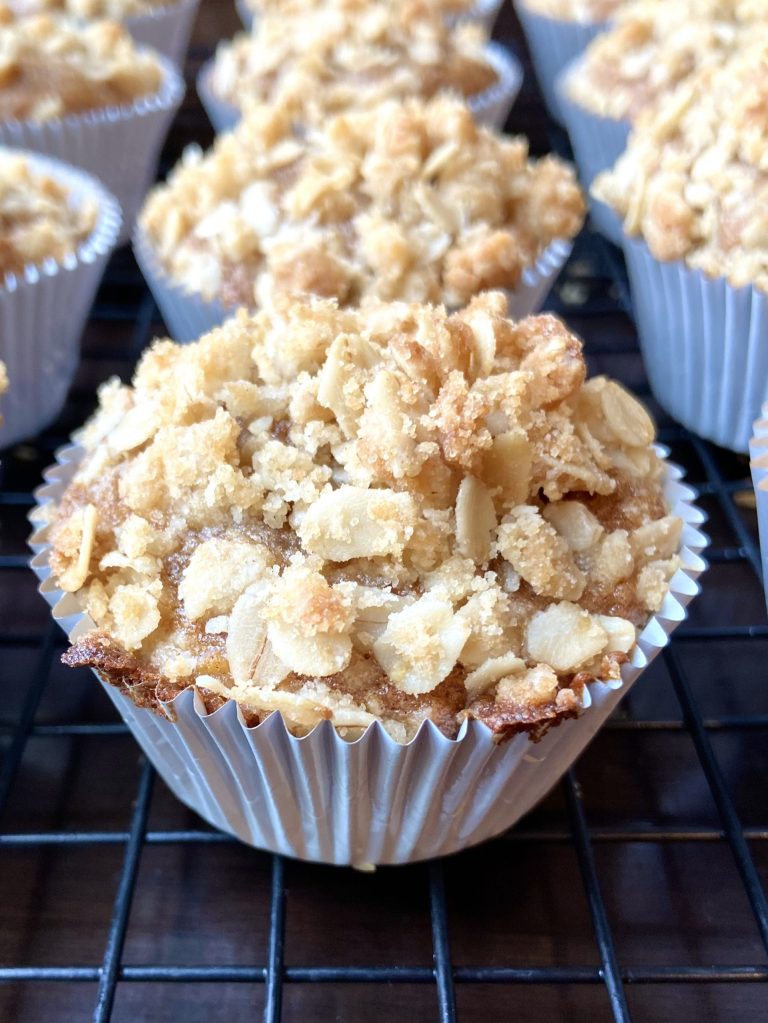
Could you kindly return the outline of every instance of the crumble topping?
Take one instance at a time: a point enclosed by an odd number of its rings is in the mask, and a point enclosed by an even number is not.
[[[720,62],[724,56],[741,48],[755,32],[768,26],[768,6],[761,0],[638,0],[619,10],[611,28],[590,43],[578,65],[568,77],[566,88],[572,100],[597,115],[613,119],[634,121],[645,107],[667,94],[697,69]]]
[[[35,169],[26,158],[9,150],[0,150],[0,290],[7,275],[22,273],[26,266],[39,265],[49,258],[61,263],[84,243],[94,230],[98,216],[98,205],[93,201],[73,203],[68,189],[54,178]]]
[[[551,19],[584,23],[607,21],[627,0],[518,0],[525,8],[535,13]]]
[[[118,20],[128,17],[146,14],[175,4],[178,0],[6,0],[7,5],[17,14],[26,16],[31,14],[48,13],[60,13],[83,19],[108,18]]]
[[[245,0],[246,6],[252,11],[260,16],[265,12],[299,12],[323,6],[327,6],[336,0]],[[444,17],[460,16],[472,11],[477,5],[476,0],[419,0],[425,8]],[[403,0],[379,0],[380,3],[388,2],[396,9],[403,5]]]
[[[93,109],[130,104],[140,97],[158,91],[162,81],[162,68],[151,55],[139,51],[126,30],[116,22],[98,21],[85,24],[63,16],[45,14],[18,18],[6,4],[0,2],[0,120],[32,120],[41,122]]]
[[[64,655],[69,665],[90,665],[145,707],[195,685],[210,711],[234,699],[252,724],[278,709],[296,735],[327,719],[349,739],[378,719],[397,741],[407,741],[427,717],[451,737],[467,716],[487,723],[499,741],[523,729],[538,738],[551,725],[579,712],[589,681],[617,679],[650,612],[658,611],[677,563],[682,521],[669,515],[661,492],[662,463],[651,447],[655,427],[643,407],[618,384],[601,376],[586,382],[581,343],[552,315],[508,321],[504,296],[491,291],[450,317],[440,308],[407,303],[375,304],[364,310],[339,309],[333,301],[283,298],[253,317],[242,312],[192,346],[156,341],[138,365],[132,388],[112,380],[100,390],[100,409],[82,435],[86,456],[51,517],[51,567],[58,586],[75,594],[97,626]]]
[[[553,157],[530,161],[526,139],[505,137],[476,125],[464,103],[441,96],[431,101],[391,101],[371,110],[336,116],[324,127],[297,138],[288,106],[254,108],[233,133],[221,136],[208,154],[188,151],[165,185],[153,190],[139,220],[163,268],[177,285],[208,300],[218,298],[227,306],[252,305],[277,292],[310,292],[354,305],[370,297],[462,305],[482,289],[515,287],[524,271],[554,239],[574,237],[584,220],[584,200],[571,168]]]
[[[386,99],[419,96],[427,98],[445,90],[469,99],[497,83],[497,73],[482,52],[487,35],[481,27],[467,23],[451,29],[442,16],[422,0],[372,4],[367,0],[336,0],[329,4],[263,13],[251,34],[242,33],[218,46],[210,81],[211,90],[219,98],[239,108],[247,101],[292,104],[297,121],[321,126],[329,116],[356,107],[371,107]]]
[[[768,33],[758,33],[750,45],[745,45],[719,65],[702,69],[663,101],[646,111],[636,124],[627,149],[611,171],[597,177],[593,187],[596,196],[611,205],[623,219],[627,234],[643,236],[654,256],[662,261],[683,259],[691,267],[714,277],[725,277],[735,288],[751,284],[768,292],[768,49]]]

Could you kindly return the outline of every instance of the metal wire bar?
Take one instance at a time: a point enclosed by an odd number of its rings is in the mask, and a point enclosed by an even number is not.
[[[282,996],[284,973],[285,911],[284,861],[280,855],[274,855],[272,862],[272,869],[267,969],[266,974],[266,998],[263,1018],[265,1023],[279,1023],[282,1012]]]
[[[106,1023],[110,1018],[114,1001],[116,986],[120,970],[120,962],[136,881],[151,797],[154,771],[146,759],[142,766],[126,849],[106,944],[102,966],[99,972],[99,985],[96,1005],[93,1017],[94,1023]]]
[[[768,950],[768,900],[753,861],[737,811],[729,792],[691,692],[690,686],[682,671],[678,656],[673,648],[666,648],[665,653],[666,660],[681,708],[719,814],[753,913],[755,917],[764,947]]]
[[[572,769],[567,772],[564,784],[569,817],[581,873],[586,892],[602,964],[602,970],[614,1018],[617,1023],[628,1023],[631,1019],[623,987],[612,935],[602,896],[595,862],[591,847],[590,836],[578,786]]]
[[[457,1017],[449,939],[444,876],[442,866],[439,862],[431,862],[429,869],[430,906],[433,948],[434,974],[437,984],[439,1015],[440,1023],[454,1023]]]

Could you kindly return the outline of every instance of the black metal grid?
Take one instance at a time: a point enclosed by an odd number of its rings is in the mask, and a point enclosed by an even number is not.
[[[173,983],[186,1019],[220,1018],[209,1008],[198,1018],[192,1005],[200,985],[263,985],[263,1020],[327,1018],[282,1010],[287,991],[295,985],[379,985],[383,1002],[379,1020],[395,1018],[385,1006],[396,985],[434,987],[432,1008],[415,1010],[410,1018],[448,1021],[507,1017],[489,1009],[492,985],[510,991],[532,986],[585,986],[607,995],[606,1020],[667,1019],[663,1011],[630,1009],[630,992],[639,985],[673,988],[728,985],[717,1018],[730,1019],[737,1003],[744,1019],[766,1018],[764,985],[768,980],[768,900],[755,858],[766,849],[768,818],[745,823],[715,743],[719,735],[746,737],[768,730],[768,717],[757,654],[752,661],[755,691],[736,712],[707,713],[697,698],[707,680],[687,667],[686,650],[696,649],[699,665],[711,650],[728,658],[729,645],[768,639],[762,600],[754,597],[761,577],[753,514],[741,506],[749,488],[746,463],[713,448],[670,423],[661,433],[718,519],[716,543],[707,555],[712,564],[730,568],[727,604],[743,589],[745,614],[722,620],[716,611],[680,628],[662,658],[679,708],[666,714],[635,713],[631,697],[604,732],[637,737],[689,735],[717,814],[704,825],[669,818],[658,824],[641,813],[617,826],[591,822],[581,762],[561,782],[562,807],[541,826],[535,814],[499,840],[508,849],[527,844],[537,850],[569,844],[574,850],[594,934],[595,957],[589,965],[521,958],[513,965],[456,963],[451,952],[451,884],[461,872],[462,857],[430,864],[417,883],[426,885],[432,962],[358,965],[289,964],[286,928],[291,909],[289,879],[306,868],[272,856],[269,874],[259,874],[266,927],[261,959],[228,964],[124,962],[126,936],[136,904],[141,858],[152,847],[187,847],[203,858],[209,848],[234,841],[191,820],[188,827],[151,827],[154,770],[142,759],[127,826],[114,830],[76,825],[58,810],[47,828],[27,831],[14,825],[11,804],[32,743],[37,738],[71,743],[95,737],[115,742],[128,731],[101,706],[93,720],[78,716],[80,704],[40,714],[54,670],[64,641],[53,624],[42,628],[39,606],[32,614],[33,627],[14,607],[21,579],[28,580],[20,519],[32,503],[31,490],[52,453],[93,405],[94,384],[115,371],[127,377],[138,354],[158,328],[157,312],[129,255],[114,257],[99,295],[85,340],[83,370],[61,422],[33,443],[4,455],[0,501],[4,525],[0,561],[0,648],[3,652],[5,696],[0,717],[0,876],[9,853],[32,857],[51,847],[121,848],[101,962],[54,964],[0,961],[0,990],[31,984],[86,984],[95,1021],[110,1021],[120,986]],[[725,846],[730,851],[756,930],[755,955],[744,961],[627,964],[619,951],[604,893],[617,883],[601,874],[599,856],[602,848],[646,843],[662,847]],[[593,368],[620,362],[631,387],[648,393],[638,373],[636,343],[628,318],[626,279],[618,254],[588,232],[582,239],[551,304],[581,329]],[[90,1011],[57,1009],[55,999],[45,994],[45,1016],[24,1016],[23,1000],[10,1000],[3,1019],[42,1018],[52,1021],[87,1018]],[[193,104],[184,111],[176,140],[201,123]],[[538,100],[527,92],[522,99],[523,117],[537,118]],[[456,1007],[461,988],[472,986],[474,1008]],[[21,679],[13,673],[18,653],[31,668]],[[341,939],[352,961],[355,933]],[[343,873],[328,868],[322,882],[330,884]],[[574,1019],[567,1007],[547,1018]],[[755,994],[740,1000],[749,984]],[[354,1012],[337,1019],[360,1019]],[[162,884],[184,883],[165,877]]]

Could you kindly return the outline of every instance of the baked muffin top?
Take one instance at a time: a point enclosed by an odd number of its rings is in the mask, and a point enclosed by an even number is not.
[[[123,106],[159,89],[162,81],[162,68],[154,57],[137,49],[127,31],[116,22],[96,21],[85,24],[66,17],[46,14],[28,17],[16,16],[6,4],[0,4],[0,120],[32,120],[40,122],[99,108]]]
[[[331,118],[324,130],[309,130],[302,138],[294,134],[290,107],[263,106],[252,111],[232,134],[221,136],[208,154],[188,153],[166,183],[151,193],[139,221],[160,261],[175,283],[208,299],[218,297],[226,306],[251,305],[278,291],[312,292],[353,305],[370,298],[442,302],[456,308],[480,290],[513,286],[553,239],[573,237],[582,225],[585,204],[571,168],[553,157],[530,162],[526,139],[505,137],[477,125],[463,102],[440,96],[432,101],[387,102],[376,108]]]
[[[466,24],[451,29],[425,0],[409,0],[400,4],[372,3],[368,0],[336,0],[329,4],[306,9],[265,12],[250,35],[243,34],[219,45],[209,83],[214,95],[240,108],[246,100],[277,103],[290,102],[295,105],[297,120],[320,126],[328,116],[354,107],[372,106],[387,98],[430,97],[443,90],[469,98],[497,83],[498,75],[482,50],[487,37],[480,27]]]
[[[252,11],[260,15],[267,11],[273,12],[302,11],[322,6],[327,6],[336,0],[245,0],[246,6]],[[422,0],[425,7],[441,16],[455,17],[465,14],[478,6],[477,0]],[[409,4],[412,0],[377,0],[378,3],[388,3],[396,8]]]
[[[162,8],[174,6],[179,0],[6,0],[7,5],[16,13],[22,15],[45,13],[61,13],[83,19],[106,18],[118,20],[132,16],[147,14]]]
[[[39,265],[49,258],[61,264],[84,243],[94,230],[98,216],[98,205],[93,201],[74,203],[67,187],[48,174],[42,173],[23,156],[0,148],[0,292],[8,275],[20,275],[27,266]]]
[[[722,60],[724,55],[741,46],[758,25],[768,23],[768,5],[761,0],[637,0],[622,8],[610,29],[592,41],[575,69],[567,77],[566,88],[571,99],[593,113],[613,119],[634,121],[643,108],[668,92],[697,69]]]
[[[113,380],[100,390],[100,409],[83,434],[84,458],[52,516],[50,564],[58,586],[76,596],[97,627],[77,640],[64,658],[69,665],[89,665],[150,708],[195,684],[211,710],[234,698],[253,724],[278,709],[297,735],[328,719],[348,738],[378,719],[397,741],[409,740],[426,717],[452,737],[467,716],[486,722],[499,740],[523,729],[539,737],[550,724],[578,713],[589,681],[616,679],[650,613],[659,609],[678,563],[681,520],[669,515],[662,491],[663,464],[651,446],[655,427],[644,409],[619,385],[601,376],[586,382],[581,344],[555,317],[538,315],[515,324],[506,318],[506,300],[499,292],[486,294],[452,317],[438,307],[400,303],[340,310],[332,300],[284,298],[250,318],[244,311],[191,346],[157,341],[141,360],[131,388]]]
[[[533,12],[554,20],[571,21],[585,23],[605,21],[612,17],[615,13],[628,0],[519,0],[520,5]]]
[[[596,196],[613,207],[624,220],[625,229],[629,235],[642,235],[656,259],[681,260],[713,277],[725,277],[735,288],[750,284],[768,292],[768,34],[762,32],[720,64],[703,69],[638,118],[626,150],[613,169],[598,177],[593,187]]]

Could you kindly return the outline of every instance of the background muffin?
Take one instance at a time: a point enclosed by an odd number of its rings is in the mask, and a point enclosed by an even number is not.
[[[445,98],[425,104],[415,100],[339,117],[301,139],[294,135],[290,108],[261,107],[253,112],[232,135],[221,137],[207,156],[189,154],[165,184],[152,193],[141,216],[141,230],[161,273],[175,287],[232,308],[287,291],[313,292],[352,305],[373,298],[445,302],[455,308],[483,289],[505,287],[514,290],[527,270],[556,239],[571,239],[581,226],[585,204],[570,168],[553,157],[531,162],[524,139],[507,139],[475,124],[465,105]]]
[[[627,238],[625,247],[648,371],[657,397],[672,414],[699,433],[735,450],[745,450],[768,385],[768,361],[764,341],[768,320],[768,186],[768,37],[759,33],[719,66],[708,66],[682,84],[673,94],[639,117],[626,151],[613,169],[597,179],[594,192],[622,217]],[[668,373],[670,358],[685,370],[681,375]]]
[[[503,122],[519,85],[516,65],[503,49],[487,47],[487,34],[472,24],[451,29],[425,0],[412,0],[403,4],[372,4],[365,0],[336,0],[329,4],[303,9],[278,10],[261,18],[252,35],[243,34],[219,46],[213,65],[204,68],[199,81],[199,91],[217,131],[232,127],[246,102],[294,103],[298,122],[321,126],[329,115],[354,107],[369,107],[389,98],[430,97],[445,90],[468,99],[480,117],[495,117],[494,124]],[[487,106],[500,92],[505,101],[501,111]]]

